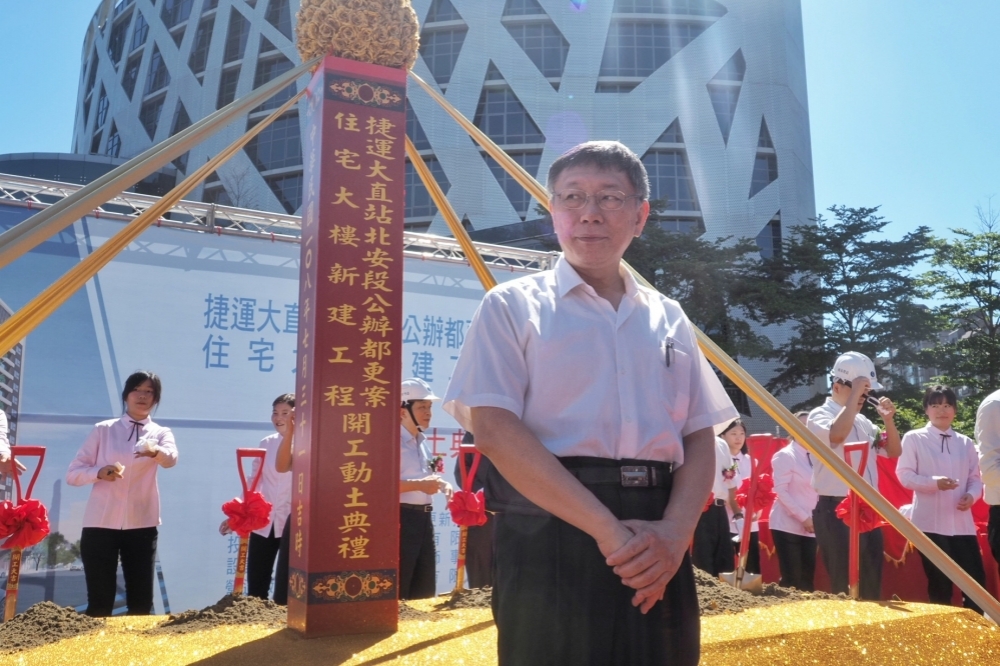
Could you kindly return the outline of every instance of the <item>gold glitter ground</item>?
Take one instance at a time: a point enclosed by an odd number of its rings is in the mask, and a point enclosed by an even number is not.
[[[0,658],[0,663],[30,666],[66,665],[163,666],[194,664],[245,666],[260,663],[345,665],[350,666],[448,664],[466,666],[495,666],[495,631],[489,609],[468,609],[435,613],[441,618],[433,621],[401,621],[399,632],[393,635],[355,636],[305,640],[288,630],[262,626],[231,626],[186,634],[145,635],[141,632],[162,621],[162,617],[110,619],[106,630]],[[702,664],[727,666],[786,664],[916,665],[954,663],[983,664],[1000,662],[1000,629],[972,612],[952,607],[902,603],[882,604],[816,600],[752,609],[739,613],[702,618]],[[407,602],[420,611],[431,611],[438,600]]]

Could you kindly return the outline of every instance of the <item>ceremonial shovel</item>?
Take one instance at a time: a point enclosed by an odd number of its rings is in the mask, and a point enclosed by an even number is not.
[[[237,455],[238,468],[242,486],[244,503],[246,502],[249,493],[255,491],[262,475],[266,451],[258,448],[237,448]],[[249,539],[249,535],[240,537],[237,564],[232,595],[237,598],[243,594],[244,582],[246,570]],[[244,458],[258,458],[260,463],[248,489],[244,468]]]
[[[12,446],[10,452],[11,473],[14,477],[17,496],[17,506],[29,499],[43,463],[45,455],[45,446]],[[6,596],[3,621],[6,622],[15,617],[19,585],[19,579],[23,548],[17,547],[11,549],[11,553],[6,590]],[[24,456],[38,456],[39,460],[23,497],[22,496],[20,480],[16,460],[17,455]]]
[[[719,574],[720,579],[737,588],[756,594],[762,593],[762,578],[761,574],[747,573],[745,569],[749,552],[750,540],[757,488],[756,460],[751,456],[751,472],[749,489],[744,509],[745,514],[743,528],[741,537],[738,564],[735,572],[727,572]]]

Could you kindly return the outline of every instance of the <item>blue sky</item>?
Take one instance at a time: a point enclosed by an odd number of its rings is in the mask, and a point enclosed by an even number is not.
[[[1000,135],[995,117],[1000,106],[995,42],[1000,21],[1000,2],[981,0],[952,3],[929,3],[898,0],[802,0],[817,210],[833,205],[882,206],[882,213],[893,222],[888,231],[893,238],[923,223],[943,235],[949,227],[975,225],[975,206],[1000,192]],[[0,0],[6,35],[0,42],[0,62],[5,62],[4,91],[0,98],[0,153],[69,151],[83,37],[98,0]]]

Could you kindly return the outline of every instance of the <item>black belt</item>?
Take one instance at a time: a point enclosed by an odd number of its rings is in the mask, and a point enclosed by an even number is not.
[[[568,471],[574,475],[583,485],[619,485],[623,487],[661,487],[666,485],[673,468],[673,463],[658,463],[650,465],[630,465],[599,467],[567,467]]]
[[[712,503],[716,506],[722,506],[722,507],[726,506],[726,501],[723,499],[714,499]]]
[[[817,497],[821,500],[830,501],[835,501],[839,502],[844,500],[846,496],[836,496],[820,495]]]
[[[427,513],[432,512],[432,504],[416,504],[400,503],[400,507],[404,509],[408,509]]]

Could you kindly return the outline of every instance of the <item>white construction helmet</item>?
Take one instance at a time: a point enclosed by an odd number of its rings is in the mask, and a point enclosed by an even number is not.
[[[434,394],[432,388],[423,380],[419,378],[409,378],[402,381],[401,388],[401,402],[407,402],[417,400],[425,400],[434,401],[441,399]]]
[[[869,357],[858,352],[851,351],[843,354],[837,358],[831,371],[831,376],[836,380],[844,382],[850,382],[859,377],[865,377],[869,378],[872,390],[881,390],[885,388],[877,381],[875,367]]]

